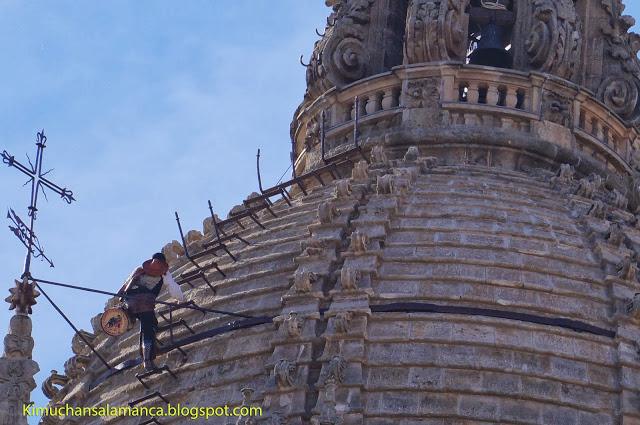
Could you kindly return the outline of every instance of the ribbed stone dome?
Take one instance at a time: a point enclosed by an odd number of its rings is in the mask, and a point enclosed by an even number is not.
[[[186,360],[176,350],[161,358],[177,376],[177,381],[166,373],[144,381],[172,403],[190,406],[209,405],[215,400],[241,404],[241,388],[254,388],[251,403],[264,406],[266,416],[282,415],[284,423],[301,423],[338,414],[346,423],[451,423],[616,424],[626,389],[619,376],[622,370],[632,380],[636,373],[623,362],[635,360],[633,345],[615,331],[637,332],[637,325],[619,317],[638,283],[616,275],[607,276],[606,258],[626,254],[606,220],[588,214],[592,200],[566,192],[579,184],[535,169],[528,173],[478,165],[441,166],[411,148],[406,157],[359,167],[362,174],[308,191],[289,206],[282,201],[274,207],[275,219],[267,211],[259,217],[267,230],[254,226],[244,235],[253,245],[229,244],[239,261],[218,260],[227,277],[211,272],[207,276],[217,291],[216,295],[200,280],[187,296],[204,307],[275,317],[273,322],[225,332],[184,346]],[[136,367],[110,376],[94,357],[84,372],[55,397],[84,405],[123,405],[150,393],[135,378]],[[137,333],[116,340],[100,333],[95,340],[97,348],[113,365],[137,355]],[[230,319],[184,310],[177,313],[197,335],[222,326]],[[172,269],[177,276],[193,268],[180,258]],[[193,336],[185,326],[174,328],[176,341]],[[621,229],[631,239],[640,241],[640,232],[629,225]],[[613,209],[609,214],[628,218],[626,211]],[[160,339],[169,344],[167,330]],[[223,418],[209,423],[229,423]]]
[[[85,335],[115,369],[108,371],[78,337],[73,344],[75,356],[65,364],[65,376],[54,374],[44,385],[54,404],[91,405],[162,405],[166,402],[185,406],[260,405],[265,416],[251,419],[213,418],[208,424],[416,425],[475,424],[599,425],[640,423],[639,387],[640,291],[638,276],[640,183],[635,106],[626,111],[622,99],[637,88],[636,76],[601,92],[595,89],[621,66],[621,56],[607,56],[596,74],[585,52],[607,53],[612,45],[631,53],[636,35],[628,34],[621,2],[517,1],[509,8],[516,16],[512,34],[526,34],[525,29],[553,23],[551,39],[581,19],[580,34],[591,34],[600,50],[582,49],[575,69],[567,70],[565,61],[532,67],[522,57],[521,35],[514,40],[514,70],[467,64],[462,58],[419,56],[406,29],[412,15],[438,18],[433,31],[445,31],[452,37],[424,39],[456,41],[451,21],[466,25],[476,1],[329,1],[335,12],[316,51],[343,47],[351,54],[336,56],[357,66],[359,52],[371,52],[368,70],[337,82],[319,63],[319,53],[309,68],[310,88],[292,123],[294,174],[291,181],[250,196],[223,220],[205,219],[204,229],[186,234],[187,257],[181,242],[169,243],[164,250],[189,299],[210,312],[182,308],[172,313],[173,325],[161,329],[161,359],[171,370],[139,379],[137,331],[116,339],[101,333],[96,316],[93,332]],[[386,30],[352,33],[371,22],[387,25]],[[616,26],[619,35],[609,44],[605,23]],[[212,313],[212,309],[240,313],[250,319]],[[161,326],[169,325],[168,313],[159,308]],[[160,423],[187,423],[185,419],[157,418]],[[138,423],[137,419],[111,419],[108,423]],[[458,52],[449,45],[428,52]],[[635,51],[625,64],[636,66]],[[384,55],[385,48],[404,55]],[[84,419],[73,423],[104,423]],[[364,36],[364,45],[351,39]],[[47,418],[44,423],[67,423]]]

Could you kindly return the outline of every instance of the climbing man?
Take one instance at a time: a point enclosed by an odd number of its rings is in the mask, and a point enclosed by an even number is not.
[[[162,253],[155,253],[151,259],[146,261],[132,273],[118,293],[123,296],[128,311],[131,316],[140,320],[140,348],[145,370],[150,371],[156,369],[154,362],[155,354],[156,331],[158,323],[154,310],[156,299],[165,285],[170,296],[180,302],[184,302],[184,296],[179,285],[174,280],[169,270],[169,266],[165,257]]]

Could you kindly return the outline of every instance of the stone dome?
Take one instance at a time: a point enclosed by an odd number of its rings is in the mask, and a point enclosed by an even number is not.
[[[188,231],[184,244],[174,241],[164,251],[189,300],[210,311],[182,308],[169,313],[159,306],[161,358],[171,371],[140,378],[136,330],[116,339],[100,332],[99,315],[85,336],[114,368],[109,371],[79,338],[73,338],[74,357],[65,364],[65,375],[55,373],[43,384],[54,405],[67,403],[78,406],[179,403],[184,406],[259,405],[264,409],[262,418],[209,418],[215,424],[367,424],[371,425],[516,424],[600,425],[640,423],[639,357],[640,305],[637,257],[640,246],[636,115],[621,98],[637,89],[637,75],[621,62],[623,54],[597,56],[615,46],[629,53],[625,63],[636,66],[635,37],[626,33],[630,23],[618,1],[520,1],[508,2],[353,0],[326,2],[335,9],[309,67],[310,86],[292,124],[295,171],[292,181],[251,195],[224,220],[207,218],[203,231]],[[490,4],[512,13],[513,70],[465,63],[467,34],[474,8]],[[557,40],[575,40],[582,48],[557,49],[545,59],[530,54],[531,46],[557,46]],[[138,423],[140,419],[80,420],[47,418],[44,423]],[[619,77],[624,83],[600,90],[604,80]],[[346,61],[346,71],[328,63],[329,57]],[[231,311],[251,318],[233,318],[210,310]],[[183,423],[185,418],[155,418],[160,423]]]

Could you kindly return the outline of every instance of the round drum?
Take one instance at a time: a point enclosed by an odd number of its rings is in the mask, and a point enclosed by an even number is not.
[[[133,321],[132,319],[125,310],[119,307],[115,307],[106,310],[101,317],[101,327],[105,333],[111,336],[119,336],[123,334],[133,327]]]

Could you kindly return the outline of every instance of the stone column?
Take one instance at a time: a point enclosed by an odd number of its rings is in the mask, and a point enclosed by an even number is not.
[[[10,290],[11,294],[6,300],[10,305],[10,310],[16,310],[15,315],[11,318],[8,333],[4,338],[4,351],[0,361],[0,425],[27,425],[27,417],[23,415],[23,405],[30,403],[30,393],[36,386],[33,376],[39,371],[38,364],[31,359],[34,342],[31,336],[32,324],[29,315],[38,294],[31,283],[26,279],[22,281],[16,281],[16,287]]]

